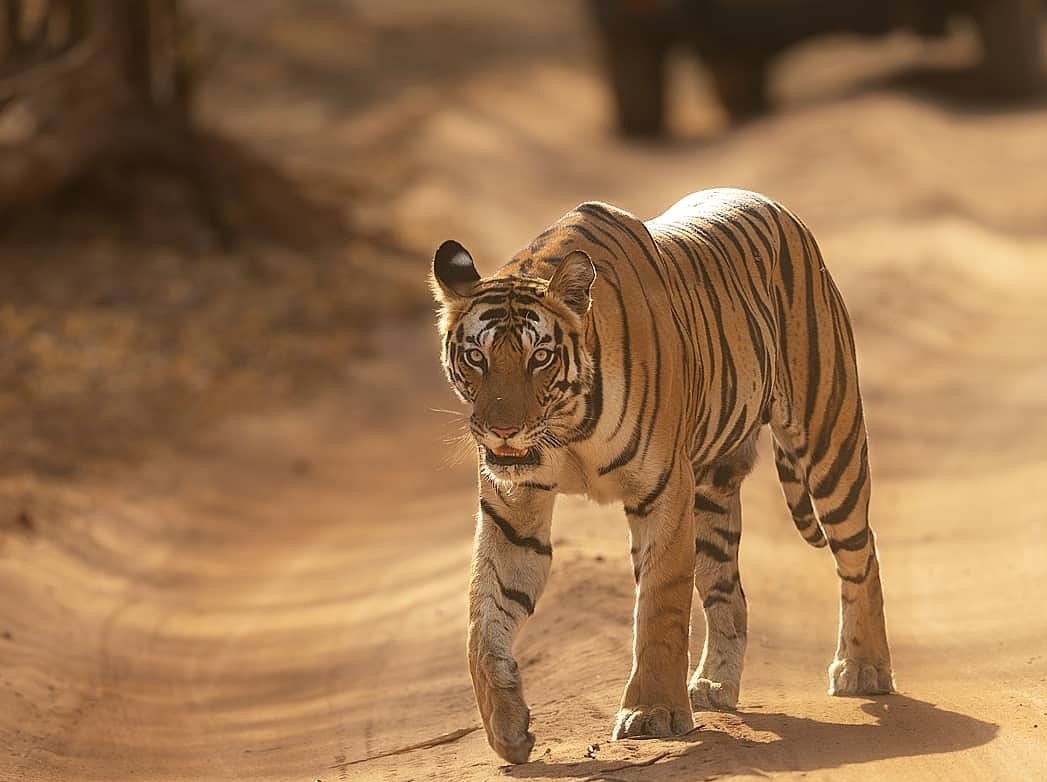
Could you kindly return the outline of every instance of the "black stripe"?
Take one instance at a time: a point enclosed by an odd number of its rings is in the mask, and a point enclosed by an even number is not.
[[[511,621],[515,623],[516,621],[516,617],[496,600],[492,600],[491,602],[498,610],[501,613],[505,616]]]
[[[865,526],[857,533],[845,539],[840,540],[834,539],[829,539],[829,544],[830,550],[834,553],[842,550],[851,551],[858,551],[864,548],[868,542],[869,534],[869,527]]]
[[[711,591],[716,591],[728,594],[732,593],[739,582],[739,575],[736,571],[731,579],[720,579],[711,587]]]
[[[843,404],[847,391],[847,378],[844,360],[840,358],[843,351],[840,341],[839,325],[834,316],[834,343],[836,350],[830,354],[833,368],[828,395],[821,403],[824,420],[832,420],[834,425],[823,429],[810,448],[809,462],[812,472],[822,462],[832,444],[833,434],[842,426]],[[853,455],[862,421],[860,405],[853,408],[854,416],[850,427],[835,457],[837,461],[849,462]],[[828,482],[828,478],[813,489],[818,496],[825,496],[835,488],[835,482],[823,490],[822,486]]]
[[[728,544],[737,544],[740,542],[741,534],[740,530],[734,530],[726,529],[721,527],[713,526],[712,530],[722,537]]]
[[[497,572],[492,565],[492,571],[503,595],[508,599],[511,600],[524,608],[528,615],[533,614],[534,610],[534,604],[531,598],[524,592],[506,587],[499,576]]]
[[[696,539],[696,555],[703,555],[722,563],[728,562],[730,558],[729,554],[721,549],[715,543],[701,539]]]
[[[850,491],[838,507],[823,514],[819,514],[819,520],[823,526],[839,524],[846,520],[855,509],[867,481],[868,471],[867,448],[863,447],[859,469],[859,473],[851,487]]]
[[[739,209],[743,216],[743,221],[747,229],[745,233],[752,249],[754,265],[760,274],[762,284],[767,288],[770,269],[774,261],[774,252],[770,237],[771,233],[769,225],[763,215],[755,208],[746,206]],[[759,250],[755,245],[754,237],[759,240],[763,251],[762,259]],[[759,263],[761,259],[763,263]]]
[[[714,469],[712,476],[713,485],[718,489],[723,490],[729,488],[731,481],[735,478],[737,473],[732,466],[726,465],[720,465]]]
[[[646,459],[653,437],[655,428],[659,418],[657,412],[661,407],[662,361],[662,352],[660,342],[661,338],[658,328],[658,320],[653,309],[650,311],[651,317],[652,340],[654,347],[654,364],[653,373],[654,383],[650,417],[644,442],[641,460]],[[638,418],[642,417],[647,410],[642,405],[638,413]]]
[[[659,498],[664,491],[667,485],[670,476],[675,466],[675,454],[673,460],[659,478],[658,482],[654,488],[646,495],[641,500],[638,505],[632,508],[626,506],[625,511],[627,515],[643,517],[649,514],[654,502]]]
[[[806,534],[801,533],[804,540],[813,546],[819,548],[825,546],[826,542],[825,536],[821,528],[816,526],[812,532]]]
[[[847,576],[837,571],[839,576],[842,580],[850,583],[859,584],[863,583],[868,577],[871,571],[872,566],[875,559],[875,550],[871,550],[864,571],[860,576]]]
[[[740,436],[744,430],[748,421],[748,412],[747,405],[743,405],[739,412],[739,416],[724,442],[725,447],[731,447],[745,440]],[[759,420],[758,418],[755,425],[759,426]],[[732,406],[735,400],[731,399]],[[752,427],[750,424],[750,431]]]
[[[790,351],[791,346],[787,326],[788,320],[783,299],[779,296],[777,300],[777,321],[780,332],[779,339],[777,340],[779,353],[777,366],[787,368],[792,366]],[[793,373],[789,371],[784,371],[777,374],[776,381],[781,384],[784,399],[794,399]]]
[[[790,456],[781,447],[776,445],[775,450],[775,462],[778,476],[780,483],[795,483],[800,482],[800,478]]]
[[[863,416],[861,412],[859,403],[850,427],[835,455],[834,459],[819,482],[812,489],[815,496],[824,497],[830,495],[837,487],[847,466],[852,461],[857,444],[860,438]],[[816,446],[812,452],[812,473],[819,467],[818,463],[823,456],[813,455],[819,450]],[[830,439],[832,432],[832,427],[827,427],[825,435],[826,440]],[[863,442],[863,448],[867,447]]]
[[[808,329],[808,343],[805,357],[808,363],[807,382],[805,393],[805,407],[803,423],[807,429],[811,431],[814,414],[818,401],[818,390],[821,379],[821,336],[817,314],[815,297],[817,293],[815,276],[820,268],[807,250],[805,237],[801,234],[800,238],[804,251],[807,275],[805,316]]]
[[[729,596],[735,592],[736,588],[740,589],[740,579],[739,575],[736,571],[731,579],[724,578],[719,580],[708,589],[708,593],[703,596],[703,607],[707,608],[718,603],[730,603]],[[744,601],[744,592],[742,596]]]
[[[576,210],[593,218],[593,229],[602,231],[617,241],[617,237],[623,233],[629,236],[646,259],[666,295],[668,306],[667,310],[679,335],[686,331],[679,315],[673,307],[666,275],[668,271],[656,259],[660,259],[659,251],[650,232],[644,224],[627,215],[622,215],[619,211],[597,202],[587,202],[579,206]],[[655,410],[659,406],[662,374],[661,367],[661,353],[656,350],[654,354],[654,380],[653,399]],[[655,345],[659,342],[658,320],[654,316],[654,308],[651,307],[651,327]],[[651,441],[656,416],[652,415],[644,446],[645,457]],[[642,404],[639,411],[638,419],[642,418],[646,406]],[[642,234],[634,230],[634,223],[638,225]],[[625,257],[634,257],[634,255],[626,252]],[[639,270],[634,268],[635,272],[639,278]]]
[[[639,446],[642,427],[642,415],[646,408],[647,404],[649,385],[644,374],[644,388],[634,429],[630,439],[621,453],[605,465],[598,469],[598,473],[601,477],[629,463],[635,456]],[[646,365],[642,368],[646,372]]]
[[[608,439],[613,439],[620,430],[630,406],[630,399],[632,380],[632,359],[630,347],[630,335],[628,318],[621,288],[621,281],[616,268],[612,266],[607,270],[615,276],[612,283],[605,273],[605,282],[610,285],[617,298],[620,315],[619,322],[621,334],[622,368],[623,384],[620,414],[615,426]]]
[[[806,526],[809,521],[813,521],[814,511],[809,494],[804,491],[795,506],[790,505],[790,510],[794,521],[798,526],[802,523]]]
[[[504,518],[497,514],[491,505],[484,498],[480,502],[482,512],[496,524],[509,542],[517,546],[529,549],[544,556],[552,556],[552,549],[550,545],[543,543],[535,537],[521,537],[513,527]]]
[[[472,305],[475,306],[486,304],[504,304],[507,299],[507,292],[503,292],[496,294],[483,295],[472,300]]]
[[[785,291],[788,305],[791,310],[794,300],[795,293],[794,282],[794,265],[788,238],[785,233],[783,222],[779,213],[775,218],[779,241],[778,268],[782,284]],[[783,329],[785,322],[781,321]]]
[[[570,439],[570,442],[577,442],[585,440],[592,436],[603,413],[603,383],[601,361],[601,348],[599,336],[594,327],[595,344],[591,354],[593,365],[593,373],[590,391],[585,394],[583,398],[585,410],[582,420]]]
[[[542,306],[542,300],[538,296],[522,293],[518,290],[512,290],[509,297],[511,301],[511,303],[515,305],[520,304]]]
[[[675,272],[673,291],[674,301],[687,310],[682,319],[682,324],[686,329],[686,333],[680,335],[687,349],[682,352],[684,377],[689,378],[688,385],[692,387],[695,373],[694,363],[697,356],[695,332],[701,322],[696,308],[697,306],[693,290],[694,279],[686,274],[680,263],[679,253],[673,253],[671,247],[658,245],[666,262],[670,264]],[[652,237],[657,233],[656,244],[658,244],[658,238],[666,239],[680,249],[678,238],[671,233],[660,231],[652,231]],[[694,418],[690,404],[693,400],[692,394],[685,412],[687,419]],[[683,251],[682,256],[690,260],[690,255]]]
[[[695,491],[694,510],[724,515],[728,513],[728,509],[718,504],[712,500]]]
[[[556,484],[545,484],[532,481],[522,481],[518,485],[525,488],[544,491],[552,491],[556,489]]]

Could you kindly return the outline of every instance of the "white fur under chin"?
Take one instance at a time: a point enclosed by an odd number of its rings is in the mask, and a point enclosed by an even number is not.
[[[535,471],[535,467],[492,467],[482,460],[481,468],[485,476],[491,480],[500,491],[511,492],[520,481],[528,480],[529,474]]]

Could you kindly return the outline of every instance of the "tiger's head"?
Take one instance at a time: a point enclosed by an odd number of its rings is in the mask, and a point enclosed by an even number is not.
[[[593,383],[593,359],[586,348],[586,316],[591,305],[590,290],[597,274],[588,254],[575,250],[560,259],[550,280],[529,276],[495,276],[482,280],[469,253],[458,242],[446,241],[436,250],[430,284],[440,308],[439,328],[442,338],[442,363],[451,386],[462,401],[473,407],[468,424],[479,449],[482,468],[494,481],[511,482],[534,476],[542,467],[555,467],[560,457],[559,452],[586,416],[585,398]]]

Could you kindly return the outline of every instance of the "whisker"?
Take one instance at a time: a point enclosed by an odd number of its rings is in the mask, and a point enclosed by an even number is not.
[[[449,446],[449,450],[445,456],[443,461],[445,469],[455,467],[463,463],[470,454],[474,454],[476,450],[476,446],[474,438],[466,431],[457,436],[444,441]]]
[[[465,417],[465,412],[461,410],[453,410],[438,408],[429,408],[430,412],[441,413],[463,418]]]
[[[442,438],[442,442],[446,445],[453,446],[469,441],[471,437],[468,432],[462,432],[457,434],[449,434]]]
[[[461,439],[469,437],[470,433],[469,428],[464,420],[446,422],[446,428],[448,430],[442,438],[443,443],[448,443],[455,442]]]

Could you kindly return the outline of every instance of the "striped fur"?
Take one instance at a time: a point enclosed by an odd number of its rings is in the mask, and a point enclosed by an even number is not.
[[[784,207],[750,191],[719,189],[692,194],[646,224],[614,206],[585,202],[552,225],[492,277],[481,279],[464,247],[446,242],[434,258],[433,289],[440,306],[444,366],[452,387],[472,408],[470,423],[480,451],[480,500],[470,593],[469,658],[475,692],[491,746],[510,762],[526,761],[533,743],[520,677],[511,650],[513,638],[539,598],[551,564],[550,521],[556,493],[583,493],[600,502],[622,502],[629,523],[637,594],[633,664],[612,737],[682,734],[693,726],[692,709],[735,707],[747,635],[746,605],[736,564],[741,533],[740,484],[753,465],[758,430],[769,422],[783,491],[799,533],[813,546],[828,546],[837,563],[841,587],[840,636],[829,679],[834,695],[893,691],[875,543],[867,518],[870,486],[867,445],[849,318],[810,231]],[[702,659],[688,682],[688,641],[693,582],[701,598],[707,629]]]

